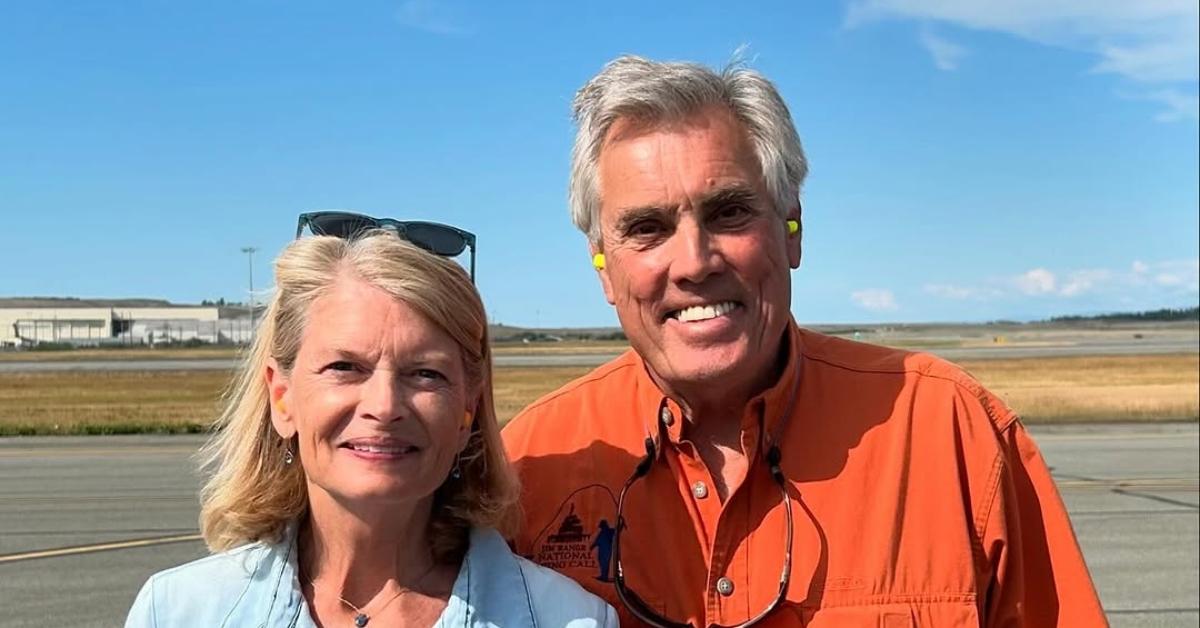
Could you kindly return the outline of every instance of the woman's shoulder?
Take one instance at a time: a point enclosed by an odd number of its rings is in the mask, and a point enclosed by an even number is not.
[[[235,576],[241,574],[250,575],[260,562],[275,546],[262,542],[255,542],[213,554],[158,572],[151,576],[150,580],[164,585],[185,586],[192,584],[207,584],[211,578]]]
[[[519,556],[515,556],[524,577],[527,590],[538,625],[549,626],[607,626],[616,627],[617,617],[614,609],[602,599],[586,590],[574,580],[552,569],[539,565]]]
[[[287,563],[290,544],[272,544],[256,542],[205,557],[155,573],[144,584],[132,606],[126,622],[126,627],[224,625],[237,609],[256,606],[254,591],[258,587],[274,592],[278,585],[278,576],[282,576]]]
[[[468,569],[478,577],[469,586],[470,592],[465,597],[472,600],[475,611],[488,617],[503,608],[504,621],[494,621],[494,625],[568,626],[572,628],[615,627],[617,623],[615,610],[600,598],[588,592],[575,581],[555,571],[538,565],[511,552],[508,545],[495,530],[473,530],[471,549],[467,557],[478,562]]]

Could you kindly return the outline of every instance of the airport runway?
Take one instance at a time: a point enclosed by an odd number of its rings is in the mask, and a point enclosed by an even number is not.
[[[231,359],[164,359],[160,360],[119,360],[23,361],[0,362],[0,372],[53,372],[76,371],[160,371],[183,370],[231,370],[237,368],[241,362]],[[547,354],[499,355],[494,357],[493,362],[495,366],[597,366],[615,357],[616,353],[601,354]]]
[[[0,626],[119,626],[139,586],[150,573],[206,554],[202,544],[196,540],[197,482],[191,458],[202,439],[195,436],[123,436],[115,437],[45,437],[0,439]],[[1105,606],[1114,626],[1196,626],[1200,618],[1200,559],[1200,516],[1197,505],[1200,488],[1200,433],[1196,424],[1059,426],[1035,428],[1034,433],[1058,481]]]
[[[1200,351],[1200,346],[1195,337],[1178,336],[1140,340],[1129,339],[1033,344],[1003,344],[968,347],[933,348],[928,351],[951,361],[982,359],[1024,358],[1095,355],[1119,355],[1193,353]],[[231,370],[238,366],[238,361],[231,359],[162,359],[148,360],[9,361],[0,363],[0,372],[122,371],[209,370]],[[562,353],[516,354],[506,353],[493,356],[495,366],[576,366],[587,367],[600,365],[615,357],[616,353]]]

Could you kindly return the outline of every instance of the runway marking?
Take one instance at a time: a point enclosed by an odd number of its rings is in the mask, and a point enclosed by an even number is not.
[[[85,448],[54,448],[15,450],[9,451],[0,448],[0,459],[7,458],[25,458],[50,457],[59,458],[105,456],[127,456],[133,454],[193,454],[198,450],[200,445],[192,447],[176,446],[159,447]]]
[[[1200,505],[1151,494],[1133,491],[1129,491],[1119,488],[1115,488],[1111,491],[1116,494],[1147,499],[1171,505],[1181,506],[1195,510],[1200,509]]]
[[[201,534],[190,534],[162,537],[158,537],[106,543],[59,548],[4,555],[0,556],[0,564],[19,561],[57,557],[132,548],[201,540]]]

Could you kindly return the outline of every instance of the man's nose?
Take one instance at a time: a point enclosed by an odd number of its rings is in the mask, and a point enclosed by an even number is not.
[[[399,420],[407,416],[408,410],[407,396],[404,388],[394,373],[389,370],[376,369],[362,386],[359,404],[359,414],[365,418],[386,422]]]
[[[720,273],[724,267],[724,260],[717,241],[701,225],[691,221],[683,221],[678,225],[672,237],[671,264],[671,280],[683,283],[701,283],[711,276]]]

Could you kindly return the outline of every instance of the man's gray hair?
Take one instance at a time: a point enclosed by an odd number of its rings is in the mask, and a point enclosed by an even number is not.
[[[741,123],[756,153],[765,184],[780,215],[784,215],[797,202],[800,189],[807,172],[807,163],[788,109],[774,85],[760,73],[745,67],[736,60],[719,73],[700,64],[677,62],[658,62],[630,55],[616,58],[578,91],[573,103],[574,118],[578,128],[573,149],[569,199],[573,222],[594,243],[600,242],[598,162],[605,138],[614,123],[620,118],[629,118],[640,124],[680,121],[710,106],[723,106]]]

